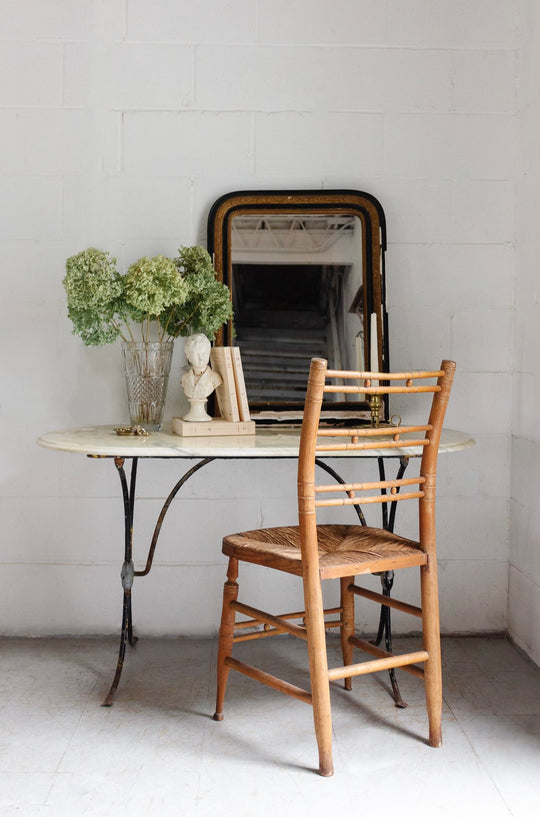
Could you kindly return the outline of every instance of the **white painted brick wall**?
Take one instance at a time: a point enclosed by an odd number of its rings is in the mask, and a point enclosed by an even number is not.
[[[16,42],[2,41],[0,45],[0,95],[4,106],[13,106],[17,108],[29,106],[61,106],[63,102],[62,97],[62,76],[63,62],[62,45],[58,43]],[[3,37],[7,36],[3,25]]]
[[[218,174],[231,160],[231,156],[235,155],[235,164],[241,174],[250,174],[252,167],[252,119],[249,113],[184,111],[180,112],[125,112],[123,119],[123,129],[124,169],[127,174],[139,174],[143,172],[163,176],[165,185],[167,176],[183,176],[189,178],[201,173]]]
[[[156,0],[152,2],[145,0],[127,0],[127,36],[129,40],[143,42],[217,43],[224,42],[240,43],[251,42],[256,40],[258,3],[251,0],[201,0],[195,4],[176,0]]]
[[[266,175],[296,173],[307,175],[317,167],[320,173],[336,172],[344,175],[351,164],[359,175],[382,171],[383,149],[383,120],[380,114],[348,113],[325,113],[298,113],[256,114],[255,119],[255,172]],[[339,144],[339,151],[334,151],[335,144]]]
[[[127,420],[119,348],[86,349],[71,333],[61,284],[66,257],[92,244],[112,251],[123,268],[142,255],[174,254],[179,245],[205,241],[208,208],[217,197],[232,189],[357,187],[379,197],[388,217],[388,294],[393,367],[435,364],[443,356],[457,358],[459,372],[447,422],[477,435],[477,448],[440,461],[440,543],[443,628],[446,632],[500,630],[506,628],[510,514],[510,442],[515,263],[515,192],[518,138],[516,88],[518,44],[516,0],[407,0],[145,0],[0,0],[0,227],[3,311],[1,330],[0,632],[18,634],[114,632],[119,623],[122,516],[118,478],[111,463],[39,450],[34,438],[52,428]],[[270,462],[246,464],[215,463],[197,475],[184,490],[164,528],[154,574],[136,585],[136,624],[141,632],[203,634],[216,632],[224,572],[219,540],[224,530],[295,520],[294,465]],[[530,398],[538,395],[536,357],[527,340],[537,334],[536,308],[525,287],[518,306],[525,323],[515,336],[517,407],[513,423],[524,439],[535,426]],[[161,500],[177,477],[176,465],[142,463],[135,547],[139,564]],[[535,586],[527,546],[512,556],[512,587]],[[183,345],[177,344],[166,413],[171,417],[185,406],[179,384]],[[284,607],[297,606],[295,582],[281,576],[269,583]],[[261,601],[269,592],[254,569],[247,568],[245,583]],[[528,515],[514,498],[516,533],[529,530]],[[523,262],[519,273],[530,287],[537,271]],[[375,618],[360,607],[359,625],[373,629]],[[531,167],[537,141],[522,133]],[[519,445],[515,453],[525,475],[531,467]],[[537,92],[530,71],[524,73],[530,101]],[[418,588],[408,581],[403,589],[414,597]],[[522,621],[519,603],[512,620]],[[397,616],[398,630],[410,624]]]
[[[315,2],[306,7],[306,3],[301,0],[263,0],[259,4],[260,38],[262,42],[298,44],[330,44],[338,46],[352,44],[365,46],[388,44],[388,16],[386,4],[377,0],[337,0],[333,3]]]
[[[517,3],[511,0],[454,0],[389,0],[389,39],[391,43],[405,47],[425,48],[427,43],[432,47],[461,49],[466,48],[475,48],[479,49],[494,48],[506,49],[516,47],[517,43]]]
[[[538,87],[540,32],[540,6],[532,0],[521,3],[520,33],[523,43],[519,64],[520,86],[519,107],[521,111],[519,141],[520,155],[517,202],[518,275],[517,279],[514,359],[512,436],[511,537],[509,599],[509,630],[512,637],[540,665],[540,632],[538,626],[540,614],[540,567],[538,489],[540,474],[540,427],[539,423],[540,369],[538,350],[540,342],[540,312],[538,264],[540,252],[540,241],[537,226],[538,203],[540,196],[540,155],[538,149],[538,133],[540,126],[540,97]]]
[[[116,42],[110,43],[68,43],[64,49],[64,105],[76,107],[91,107],[119,110],[134,110],[175,109],[190,106],[193,101],[194,63],[194,47],[175,44],[136,43]]]

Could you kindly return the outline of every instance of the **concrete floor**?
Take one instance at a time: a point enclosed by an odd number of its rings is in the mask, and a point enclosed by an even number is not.
[[[143,640],[129,653],[114,707],[101,708],[116,660],[116,641],[109,639],[3,639],[0,644],[0,813],[4,817],[173,817],[247,817],[325,815],[336,809],[342,814],[394,813],[404,817],[425,815],[532,817],[540,812],[540,673],[503,638],[444,638],[444,748],[428,748],[422,682],[402,672],[398,675],[408,709],[396,709],[389,697],[386,675],[368,676],[354,680],[352,694],[335,685],[333,692],[335,777],[324,780],[313,771],[318,762],[310,707],[232,672],[223,723],[212,722],[216,640]],[[305,684],[305,646],[290,637],[239,644],[237,654],[300,685]],[[338,640],[330,638],[330,663],[338,663]],[[396,652],[414,647],[414,639],[397,639]]]

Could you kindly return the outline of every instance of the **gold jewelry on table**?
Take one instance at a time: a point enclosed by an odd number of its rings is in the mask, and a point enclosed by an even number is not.
[[[117,435],[122,436],[150,436],[150,432],[146,431],[143,427],[139,425],[131,426],[118,427],[114,429]]]

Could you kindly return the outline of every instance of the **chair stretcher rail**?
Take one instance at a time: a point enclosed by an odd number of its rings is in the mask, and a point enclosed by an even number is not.
[[[291,623],[253,607],[237,601],[231,601],[230,605],[232,609],[249,616],[256,620],[273,626],[280,630],[291,634],[306,640],[307,636],[305,628]]]
[[[377,602],[384,606],[391,607],[398,610],[418,617],[422,617],[422,612],[421,608],[384,595],[358,586],[353,584],[348,586],[348,590],[356,595],[366,598],[372,601]]]
[[[348,639],[353,645],[367,653],[381,658],[390,656],[393,654],[367,641],[356,636],[352,636]],[[424,679],[424,669],[412,664],[406,664],[401,666],[401,669],[420,678]]]
[[[284,681],[272,675],[252,666],[239,661],[231,657],[225,658],[225,665],[267,685],[272,688],[294,697],[308,704],[312,704],[312,695],[308,691]]]
[[[394,655],[387,657],[352,665],[329,669],[328,674],[329,680],[338,680],[348,677],[352,677],[409,665],[418,662],[426,661],[429,657],[427,651],[420,651],[401,655]]]

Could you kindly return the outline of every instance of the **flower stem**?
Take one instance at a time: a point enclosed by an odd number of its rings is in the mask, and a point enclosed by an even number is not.
[[[189,316],[187,316],[180,326],[180,329],[178,334],[180,334],[182,329],[187,325],[189,325],[189,322],[197,310],[199,306],[198,302],[192,311]]]
[[[127,342],[127,338],[122,331],[121,327],[113,320],[112,319],[111,323],[114,328],[118,331],[119,335],[123,341]]]
[[[132,333],[130,325],[126,322],[126,324],[125,324],[128,330],[130,338],[131,338],[131,342],[135,342],[135,339],[133,333]]]

